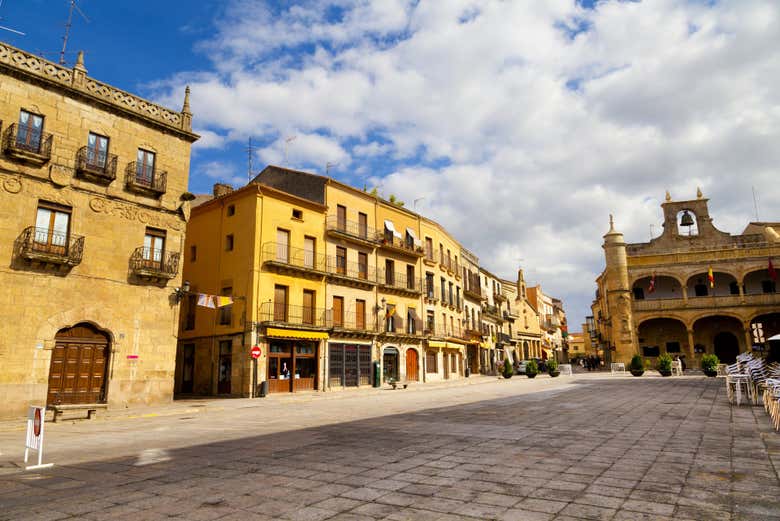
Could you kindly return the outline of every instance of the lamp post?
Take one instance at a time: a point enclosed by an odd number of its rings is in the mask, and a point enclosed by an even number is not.
[[[184,297],[190,293],[191,286],[189,281],[185,280],[182,286],[174,289],[174,300],[176,304],[179,304]]]

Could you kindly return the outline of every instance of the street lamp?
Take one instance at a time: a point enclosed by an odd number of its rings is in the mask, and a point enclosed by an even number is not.
[[[190,293],[191,286],[189,281],[185,280],[182,287],[178,287],[174,289],[174,294],[173,296],[176,304],[180,303],[184,296]]]

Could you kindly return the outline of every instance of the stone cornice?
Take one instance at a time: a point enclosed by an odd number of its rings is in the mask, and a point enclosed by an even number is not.
[[[178,112],[164,107],[86,76],[86,70],[80,60],[73,68],[69,69],[1,42],[0,43],[0,69],[6,69],[18,74],[58,87],[78,96],[87,98],[116,110],[131,114],[146,121],[173,131],[186,140],[193,142],[200,137],[192,132],[191,123],[192,116],[188,111]]]

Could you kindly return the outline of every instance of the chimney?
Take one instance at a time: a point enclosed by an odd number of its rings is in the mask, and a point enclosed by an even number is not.
[[[228,184],[220,183],[215,183],[213,186],[213,196],[216,198],[224,196],[229,194],[233,192],[234,190],[232,186]]]

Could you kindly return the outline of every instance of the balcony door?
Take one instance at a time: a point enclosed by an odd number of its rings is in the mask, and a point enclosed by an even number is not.
[[[287,304],[288,288],[285,286],[275,285],[274,301],[273,320],[280,322],[287,322]]]
[[[136,182],[141,185],[152,187],[154,181],[155,159],[155,153],[148,150],[138,149],[137,153],[136,172]]]
[[[16,143],[17,147],[37,153],[40,149],[41,140],[42,136],[43,120],[42,116],[30,113],[23,110],[20,112],[19,125],[16,138]]]
[[[71,209],[66,207],[49,203],[40,203],[37,212],[33,246],[35,250],[60,255],[65,255],[67,250]]]
[[[90,132],[88,136],[87,153],[87,165],[97,169],[104,169],[106,165],[108,144],[108,138]]]
[[[333,317],[333,327],[344,327],[344,301],[343,297],[335,296],[333,298],[333,307],[332,311]]]
[[[315,261],[316,243],[314,238],[310,237],[304,237],[304,265],[306,268],[313,269],[315,268]]]
[[[303,290],[303,299],[302,320],[303,324],[314,325],[315,315],[315,292],[312,290]]]
[[[276,254],[276,260],[285,263],[289,263],[289,242],[290,234],[288,230],[277,229]]]
[[[164,249],[165,241],[165,231],[149,228],[148,227],[144,238],[144,242],[142,256],[145,266],[150,267],[159,268],[161,265]]]
[[[338,204],[337,209],[337,224],[338,230],[342,231],[346,231],[347,227],[346,211],[346,207]]]

